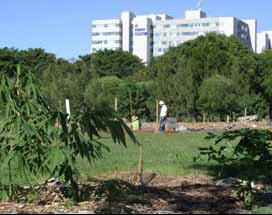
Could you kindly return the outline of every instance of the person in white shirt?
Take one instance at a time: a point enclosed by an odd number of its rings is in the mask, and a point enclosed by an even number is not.
[[[168,110],[166,105],[164,101],[160,101],[159,106],[160,104],[161,109],[160,116],[160,131],[163,132],[164,132],[166,128],[167,114],[168,116],[167,112]]]

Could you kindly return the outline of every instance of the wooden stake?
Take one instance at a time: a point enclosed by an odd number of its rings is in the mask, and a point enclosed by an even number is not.
[[[115,112],[118,112],[118,99],[119,98],[115,97]]]
[[[156,104],[156,124],[159,124],[159,102],[157,99]]]
[[[68,99],[65,100],[66,106],[66,111],[68,115],[68,120],[70,120],[71,115],[70,104],[70,100]]]
[[[132,93],[130,89],[130,108],[131,120],[132,122],[132,114],[133,116],[132,109]]]
[[[139,152],[139,173],[138,184],[142,186],[144,185],[143,174],[143,165],[144,161],[143,154],[143,146],[142,144],[138,147],[140,147]]]
[[[227,119],[227,123],[230,123],[230,116],[228,114]]]

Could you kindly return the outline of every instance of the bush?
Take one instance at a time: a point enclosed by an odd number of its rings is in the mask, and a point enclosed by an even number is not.
[[[224,132],[223,134],[218,135],[210,133],[207,139],[214,139],[215,141],[214,145],[207,148],[200,148],[200,156],[207,156],[209,161],[215,161],[221,165],[225,167],[233,167],[235,168],[240,167],[239,172],[239,176],[251,180],[255,179],[269,173],[271,174],[272,160],[272,132],[268,130],[240,129],[242,130]],[[261,169],[263,170],[264,168],[268,169],[268,172],[264,171],[260,171],[256,176],[256,172]]]
[[[200,88],[199,93],[200,97],[198,101],[203,112],[207,113],[211,113],[214,115],[219,115],[221,119],[221,120],[227,115],[233,112],[237,112],[239,108],[238,104],[239,98],[238,100],[239,94],[239,89],[237,86],[233,81],[222,76],[217,75],[203,81]]]

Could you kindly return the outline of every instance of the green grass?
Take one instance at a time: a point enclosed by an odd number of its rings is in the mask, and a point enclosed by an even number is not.
[[[194,163],[194,158],[199,155],[198,147],[204,147],[213,143],[205,140],[207,133],[180,133],[178,134],[137,134],[137,138],[142,145],[143,143],[144,155],[144,171],[160,174],[182,176],[198,174],[210,174],[213,166],[212,163],[208,163],[206,159],[203,158],[196,163]],[[113,143],[112,139],[108,137],[104,137],[100,141],[109,147],[110,152],[104,152],[104,158],[97,160],[94,164],[90,165],[86,160],[79,160],[78,165],[82,177],[95,177],[101,175],[110,175],[117,172],[133,172],[138,171],[139,161],[139,146],[134,144],[128,139],[127,147]],[[16,170],[14,170],[15,175],[13,179],[19,185],[24,185],[28,184],[25,175],[18,175]],[[2,170],[1,179],[3,183],[8,184],[8,168]],[[48,178],[44,176],[37,181],[43,181]],[[58,160],[58,154],[54,159]]]
[[[253,214],[272,214],[272,208],[270,207],[271,208],[265,207],[261,207],[263,208],[259,208],[252,213]]]
[[[209,144],[205,139],[206,133],[181,133],[179,134],[138,134],[137,137],[139,141],[143,144],[144,152],[144,170],[147,172],[153,172],[161,174],[179,175],[183,176],[201,173],[207,173],[207,171],[196,168],[193,166],[204,166],[208,163],[203,159],[197,162],[199,163],[194,163],[194,159],[199,153],[198,147],[206,146]],[[129,141],[127,148],[119,145],[114,145],[111,140],[105,139],[101,142],[105,142],[108,147],[110,147],[110,153],[105,153],[103,159],[99,160],[92,166],[80,160],[79,166],[82,173],[86,175],[92,176],[110,174],[117,172],[138,171],[139,153],[139,146],[134,145]]]

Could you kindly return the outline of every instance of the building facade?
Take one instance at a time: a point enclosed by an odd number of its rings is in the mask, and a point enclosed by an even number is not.
[[[121,15],[121,19],[105,20],[94,20],[92,23],[92,53],[102,50],[108,49],[111,50],[121,50],[130,52],[139,57],[143,62],[148,63],[152,57],[157,57],[163,55],[170,47],[174,47],[205,34],[214,33],[223,34],[227,36],[236,36],[255,52],[257,48],[257,20],[241,20],[234,17],[229,17],[209,18],[203,10],[186,10],[184,19],[176,19],[166,14],[154,14],[142,16],[143,15],[137,16],[130,12],[123,12]]]
[[[117,19],[114,19],[110,20],[97,20],[93,21],[92,28],[92,52],[96,52],[100,50],[110,49],[111,50],[118,50],[122,49],[123,45],[122,44],[123,39],[122,30],[122,24],[121,20]]]
[[[264,31],[259,33],[258,32],[257,39],[257,53],[259,54],[267,50],[270,50],[272,47],[272,31]]]

